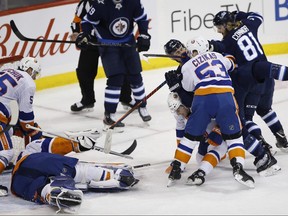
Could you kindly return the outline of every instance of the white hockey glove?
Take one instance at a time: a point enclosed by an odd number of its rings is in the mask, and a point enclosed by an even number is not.
[[[7,196],[8,194],[8,188],[6,186],[0,185],[0,197]]]
[[[93,149],[94,149],[95,143],[96,145],[96,140],[93,139],[93,138],[85,136],[80,136],[75,139],[78,141],[79,145],[79,149],[81,152],[86,151]]]

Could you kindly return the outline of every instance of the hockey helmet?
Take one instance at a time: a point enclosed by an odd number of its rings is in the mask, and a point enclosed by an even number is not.
[[[164,46],[165,53],[168,55],[172,55],[180,48],[185,48],[185,47],[180,41],[175,39],[172,39],[168,41]]]
[[[168,96],[168,97],[167,101],[168,105],[169,108],[172,113],[177,112],[178,109],[182,104],[181,100],[178,94],[179,93],[174,92],[170,92]]]
[[[198,37],[188,40],[186,45],[188,56],[192,58],[193,56],[193,52],[197,51],[199,53],[197,54],[202,54],[208,51],[209,49],[209,43],[205,38],[201,37]]]
[[[23,58],[22,58],[19,65],[19,69],[23,71],[28,72],[30,75],[34,80],[40,77],[41,75],[41,66],[38,60],[32,57],[25,57]],[[30,71],[27,70],[31,69],[30,70]]]
[[[214,16],[213,21],[214,26],[217,26],[227,24],[229,22],[234,23],[234,17],[232,13],[228,11],[221,11],[219,12]]]

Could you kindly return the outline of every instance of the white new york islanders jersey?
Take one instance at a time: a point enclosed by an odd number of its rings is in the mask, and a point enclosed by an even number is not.
[[[23,71],[12,69],[5,69],[0,72],[0,119],[10,117],[10,112],[9,103],[11,99],[17,101],[19,106],[19,118],[21,126],[28,123],[34,122],[34,118],[33,107],[32,107],[34,95],[36,90],[36,86],[34,81],[28,73]]]
[[[235,92],[232,86],[232,82],[228,73],[229,72],[235,69],[235,66],[231,59],[225,57],[219,53],[213,52],[206,52],[206,53],[198,55],[192,58],[187,62],[183,66],[181,71],[183,75],[182,84],[183,88],[188,92],[194,91],[196,95],[203,95],[219,93],[230,92]]]

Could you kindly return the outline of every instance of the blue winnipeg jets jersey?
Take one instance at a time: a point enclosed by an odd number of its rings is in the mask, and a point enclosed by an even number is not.
[[[95,0],[90,9],[88,13],[83,19],[81,23],[82,28],[83,32],[89,33],[93,27],[100,42],[115,42],[119,43],[132,41],[133,36],[134,21],[138,24],[140,34],[147,34],[148,28],[148,24],[147,15],[144,10],[144,8],[139,0],[127,0],[117,1],[121,3],[115,3],[111,0]]]
[[[241,20],[242,24],[237,28],[231,31],[224,37],[222,41],[226,48],[227,52],[235,57],[237,62],[238,66],[240,66],[248,61],[250,62],[258,60],[262,61],[267,59],[264,52],[262,47],[258,39],[258,35],[257,34],[259,26],[263,23],[263,17],[259,14],[254,12],[246,13],[240,11],[237,15],[236,19]]]

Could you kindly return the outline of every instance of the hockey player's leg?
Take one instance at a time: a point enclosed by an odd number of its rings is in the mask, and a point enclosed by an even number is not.
[[[245,158],[245,152],[243,144],[243,139],[241,135],[240,137],[231,139],[227,139],[226,141],[228,148],[228,153],[230,161],[230,163],[233,169],[233,175],[235,180],[244,185],[249,187],[250,188],[254,188],[254,179],[244,171],[243,166]],[[235,135],[231,135],[230,137],[237,137],[236,133]]]
[[[205,178],[204,177],[210,173],[217,165],[221,160],[225,158],[227,150],[227,146],[225,142],[223,141],[221,145],[213,146],[212,145],[208,145],[207,151],[208,151],[204,156],[201,161],[197,161],[199,164],[199,169],[192,174],[192,175],[188,177],[186,184],[191,185],[201,185],[205,182]],[[205,150],[205,143],[201,142],[198,148],[198,153],[197,151],[196,159],[198,158],[200,159],[201,158],[199,153],[200,150],[200,153],[203,145]]]
[[[168,177],[168,182],[167,187],[173,186],[175,182],[181,178],[181,173],[184,169],[186,165],[189,161],[191,157],[193,150],[198,143],[200,142],[196,140],[200,140],[204,137],[200,136],[198,137],[189,135],[187,132],[181,140],[175,152],[174,161],[171,163],[172,169]]]
[[[230,162],[233,169],[233,173],[235,180],[244,185],[249,187],[250,188],[254,188],[254,179],[244,171],[243,166],[240,162],[237,162],[237,160],[235,157],[231,159]]]
[[[65,176],[57,176],[53,178],[51,183],[46,185],[42,190],[41,193],[41,197],[43,197],[46,203],[50,204],[49,205],[58,207],[57,213],[77,213],[82,203],[83,197],[83,192],[75,187],[75,182],[71,177]]]
[[[255,156],[255,159],[254,164],[256,168],[257,173],[261,176],[267,176],[274,175],[278,172],[282,169],[277,165],[277,161],[268,148],[262,145],[262,141],[257,140],[255,137],[250,134],[244,139],[244,145],[246,150],[250,153]],[[273,167],[271,170],[268,168]]]
[[[88,188],[95,191],[99,190],[106,191],[125,190],[131,188],[140,181],[134,177],[134,174],[132,169],[128,167],[119,168],[117,167],[114,168],[113,166],[108,167],[96,166],[92,164],[86,163],[78,163],[76,167],[76,175],[74,178],[76,183],[80,183],[87,184]]]

